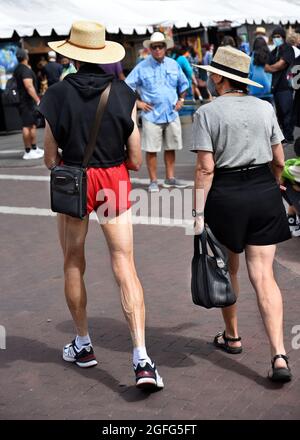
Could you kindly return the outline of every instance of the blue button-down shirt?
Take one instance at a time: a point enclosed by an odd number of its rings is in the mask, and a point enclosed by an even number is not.
[[[138,64],[131,72],[125,80],[128,85],[134,90],[138,92],[142,101],[152,105],[153,110],[146,112],[142,112],[142,117],[153,123],[163,123],[170,122],[176,119],[178,113],[175,109],[176,102],[178,101],[178,95],[188,89],[189,85],[188,81],[181,68],[176,61],[166,56],[161,63],[156,61],[151,55]]]

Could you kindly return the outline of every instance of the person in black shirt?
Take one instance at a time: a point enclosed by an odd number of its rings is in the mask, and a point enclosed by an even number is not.
[[[15,77],[20,98],[19,110],[22,123],[23,140],[25,149],[23,159],[27,160],[43,158],[44,151],[36,146],[36,115],[35,106],[40,104],[40,100],[36,92],[37,86],[37,79],[35,74],[29,66],[28,61],[29,59],[27,51],[23,49],[19,49],[17,52],[17,58],[19,63],[14,72],[14,77]]]
[[[45,138],[45,164],[50,169],[62,161],[66,165],[81,165],[101,94],[110,83],[111,89],[96,142],[96,146],[87,170],[87,201],[88,213],[96,211],[110,251],[113,270],[121,291],[121,300],[123,311],[129,326],[133,344],[133,362],[137,387],[160,389],[164,386],[155,365],[148,356],[145,345],[145,310],[142,287],[136,273],[133,252],[133,237],[129,196],[130,182],[128,170],[138,170],[142,160],[139,132],[136,122],[136,95],[126,83],[103,71],[97,64],[118,62],[125,56],[125,49],[118,43],[105,41],[105,29],[100,23],[80,21],[73,24],[69,41],[50,42],[49,46],[60,54],[76,60],[77,73],[67,75],[63,80],[48,89],[41,102],[40,111],[46,119]],[[85,264],[84,249],[86,236],[88,229],[89,216],[82,220],[58,213],[58,224],[60,240],[64,256],[65,288],[66,299],[76,327],[77,337],[63,348],[63,359],[68,362],[73,362],[80,367],[89,367],[98,365],[88,331],[86,308],[87,299],[84,278]],[[61,156],[58,151],[58,146],[62,151]]]
[[[265,71],[273,74],[272,77],[272,90],[275,102],[277,115],[279,122],[282,128],[286,143],[293,142],[294,138],[293,133],[294,129],[293,116],[293,91],[288,82],[287,75],[289,67],[293,65],[295,58],[294,50],[290,45],[286,43],[286,31],[281,27],[277,27],[273,30],[272,35],[273,41],[276,47],[270,54],[270,62],[265,67]]]
[[[43,68],[42,72],[48,83],[48,87],[58,82],[63,71],[63,66],[60,64],[56,62],[56,54],[53,50],[48,53],[49,61]]]

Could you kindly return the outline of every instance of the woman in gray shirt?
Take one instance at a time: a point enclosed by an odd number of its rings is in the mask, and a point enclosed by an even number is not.
[[[268,376],[271,380],[284,382],[292,379],[283,341],[283,311],[281,294],[273,275],[273,262],[277,243],[290,238],[290,233],[280,191],[279,181],[284,164],[284,156],[281,142],[284,138],[278,125],[273,108],[269,103],[247,95],[247,85],[261,86],[248,79],[250,61],[250,57],[238,50],[230,47],[220,47],[217,52],[210,66],[198,66],[210,72],[208,83],[210,90],[218,98],[196,111],[193,127],[193,151],[197,152],[197,162],[195,176],[195,206],[196,210],[195,233],[202,233],[205,220],[218,240],[227,247],[229,254],[229,269],[233,287],[238,295],[239,289],[237,275],[239,264],[239,254],[245,250],[248,274],[257,295],[258,304],[270,343],[272,369]],[[216,346],[232,354],[241,353],[242,347],[237,326],[237,304],[222,309],[225,326],[224,332],[218,333],[213,341]]]

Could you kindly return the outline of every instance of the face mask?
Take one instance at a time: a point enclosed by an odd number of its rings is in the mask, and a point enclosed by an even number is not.
[[[68,67],[69,69],[70,63],[65,63],[67,64],[63,64],[63,68],[67,69]]]
[[[212,96],[216,97],[219,96],[218,91],[217,93],[216,87],[214,82],[210,76],[208,76],[207,85],[207,87]]]
[[[283,39],[280,37],[275,37],[277,38],[273,38],[273,42],[276,47],[278,47],[282,45],[283,43]]]

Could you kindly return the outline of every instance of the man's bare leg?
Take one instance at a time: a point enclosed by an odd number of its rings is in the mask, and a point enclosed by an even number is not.
[[[151,182],[157,180],[157,153],[152,153],[146,152],[146,161],[149,175],[150,179]]]
[[[85,271],[85,261],[84,248],[85,240],[88,229],[88,218],[82,220],[58,213],[58,228],[60,241],[64,257],[65,294],[67,303],[75,324],[78,336],[87,336],[88,330],[86,310],[87,298],[83,276]]]
[[[31,149],[31,138],[32,140],[31,133],[31,127],[23,127],[22,129],[23,141],[25,150],[26,149]]]
[[[102,224],[102,228],[104,232],[108,245],[110,251],[113,271],[117,282],[120,287],[122,309],[130,330],[133,346],[133,361],[136,377],[136,386],[143,388],[163,388],[163,382],[147,353],[145,343],[145,309],[143,291],[142,287],[137,275],[135,267],[133,251],[133,236],[131,218],[131,211],[129,210],[118,217],[118,224],[113,224],[115,220],[106,224]]]

